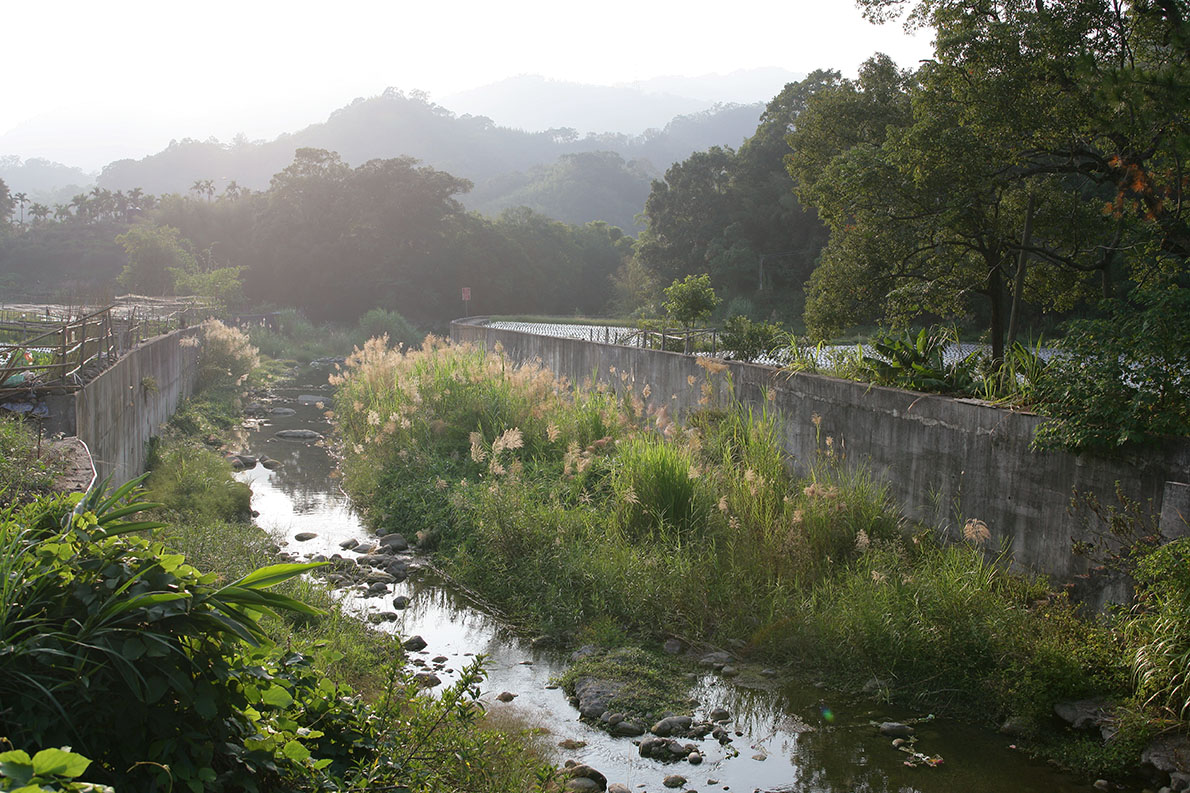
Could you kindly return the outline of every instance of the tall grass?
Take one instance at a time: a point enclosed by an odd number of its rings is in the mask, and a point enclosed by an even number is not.
[[[38,454],[38,443],[36,431],[31,423],[4,413],[0,418],[0,507],[29,497],[35,494],[48,492],[54,473],[53,466]]]
[[[398,350],[372,340],[352,356],[340,378],[334,413],[345,452],[346,486],[375,522],[422,526],[437,537],[442,559],[454,574],[535,628],[574,640],[595,630],[657,636],[675,632],[708,642],[740,641],[760,658],[810,664],[853,684],[878,676],[891,697],[986,713],[1040,716],[1058,699],[1092,690],[1120,690],[1127,675],[1108,633],[1077,619],[1072,606],[972,547],[939,548],[927,534],[914,535],[879,483],[846,460],[830,439],[807,477],[795,478],[780,444],[781,419],[764,404],[752,411],[733,402],[723,366],[709,362],[703,380],[691,379],[703,406],[680,426],[671,419],[667,400],[650,400],[650,389],[619,372],[619,389],[574,387],[536,364],[514,365],[498,352],[432,342],[418,350]]]

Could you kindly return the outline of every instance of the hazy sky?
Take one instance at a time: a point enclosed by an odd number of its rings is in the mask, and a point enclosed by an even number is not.
[[[675,74],[698,75],[771,65],[801,72],[828,66],[853,75],[858,64],[879,49],[907,67],[930,53],[928,36],[907,37],[897,25],[871,26],[848,0],[747,0],[702,5],[668,0],[604,0],[587,3],[548,0],[377,2],[284,0],[104,0],[60,0],[50,3],[6,1],[0,43],[8,67],[0,101],[0,154],[41,156],[93,169],[117,156],[141,156],[181,137],[229,139],[238,132],[262,139],[318,121],[355,97],[379,94],[386,86],[427,91],[434,98],[528,72],[562,80],[610,84]]]

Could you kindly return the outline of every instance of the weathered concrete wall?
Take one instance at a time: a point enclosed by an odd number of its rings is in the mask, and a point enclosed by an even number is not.
[[[1068,580],[1086,571],[1087,561],[1071,553],[1072,540],[1089,538],[1096,524],[1085,506],[1070,510],[1074,493],[1094,493],[1106,504],[1116,504],[1116,482],[1125,496],[1146,505],[1148,513],[1160,516],[1166,534],[1186,531],[1187,484],[1190,480],[1190,442],[1171,442],[1165,448],[1118,461],[1061,452],[1037,452],[1028,448],[1039,417],[977,402],[879,387],[817,375],[786,373],[769,367],[731,362],[728,369],[738,398],[747,405],[762,407],[767,393],[783,420],[784,444],[796,466],[804,470],[827,455],[842,457],[848,465],[862,464],[884,483],[909,516],[955,537],[969,518],[985,521],[992,533],[993,545],[1005,545],[1018,565]],[[648,384],[651,403],[668,402],[673,416],[697,406],[708,376],[693,356],[486,328],[481,318],[452,322],[452,339],[480,343],[492,350],[498,342],[513,361],[536,359],[576,383],[590,379],[641,393]]]
[[[131,351],[74,395],[74,433],[89,446],[100,481],[110,475],[114,484],[138,476],[144,469],[148,441],[172,415],[179,402],[192,393],[196,380],[201,328],[196,327],[172,332],[145,343]]]

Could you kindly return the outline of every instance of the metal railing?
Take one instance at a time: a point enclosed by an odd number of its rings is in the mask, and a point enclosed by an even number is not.
[[[663,328],[658,330],[650,329],[641,329],[621,337],[616,343],[629,346],[682,352],[688,354],[697,350],[709,340],[710,353],[717,354],[717,342],[718,328],[688,329],[681,328],[669,329]]]
[[[128,295],[110,306],[73,316],[75,309],[0,310],[0,396],[36,389],[57,393],[67,393],[78,389],[89,379],[114,363],[119,357],[146,340],[194,324],[210,316],[210,307],[200,301],[160,302],[131,299]]]

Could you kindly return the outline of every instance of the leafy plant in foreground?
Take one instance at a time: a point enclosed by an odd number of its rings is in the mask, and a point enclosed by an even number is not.
[[[16,742],[27,745],[69,745],[78,747],[114,776],[149,758],[168,757],[171,777],[197,790],[213,783],[237,764],[267,771],[267,767],[232,749],[257,730],[245,710],[253,704],[247,681],[254,679],[236,651],[242,645],[261,647],[269,643],[259,620],[263,614],[285,611],[315,613],[309,606],[268,589],[317,565],[271,564],[225,585],[187,564],[183,556],[138,533],[160,524],[128,519],[156,505],[137,500],[137,480],[107,493],[42,498],[22,508],[0,511],[0,676],[0,729]],[[260,699],[282,698],[266,685]]]

